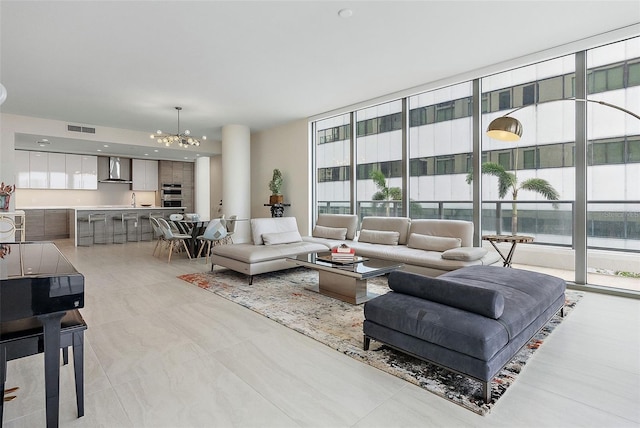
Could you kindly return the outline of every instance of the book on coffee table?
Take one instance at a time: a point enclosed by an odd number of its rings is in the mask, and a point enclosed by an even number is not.
[[[330,255],[324,255],[322,256],[318,256],[317,259],[323,261],[330,263],[344,265],[357,263],[364,262],[370,259],[364,257],[358,256],[351,256],[347,259],[343,260],[335,259]]]

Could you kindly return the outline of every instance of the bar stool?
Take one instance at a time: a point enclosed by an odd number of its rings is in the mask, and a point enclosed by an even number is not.
[[[78,223],[87,223],[87,230],[84,235],[80,233],[80,227],[78,231],[78,246],[90,246],[88,245],[81,245],[81,238],[91,238],[92,244],[106,244],[107,229],[106,224],[106,214],[100,213],[91,213],[84,217],[78,218]],[[103,238],[102,241],[96,241],[96,224],[102,223]]]
[[[118,216],[115,216],[112,218],[114,222],[113,226],[113,243],[123,243],[131,241],[138,241],[137,226],[138,228],[138,214],[133,212],[127,213],[122,213]],[[129,239],[130,234],[129,229],[131,222],[133,222],[134,234],[134,239]],[[116,242],[116,236],[123,236],[122,242]],[[118,223],[120,224],[120,228],[117,227]]]
[[[140,228],[139,240],[144,241],[151,241],[156,238],[154,232],[153,228],[151,226],[150,217],[161,217],[162,213],[149,212],[144,214],[140,215]]]

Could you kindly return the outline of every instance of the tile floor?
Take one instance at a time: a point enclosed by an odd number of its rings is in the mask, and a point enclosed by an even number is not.
[[[640,300],[589,293],[539,350],[519,378],[487,417],[478,416],[408,383],[349,358],[313,340],[217,296],[175,278],[179,274],[208,270],[203,259],[190,261],[178,254],[171,262],[151,256],[152,242],[76,248],[67,240],[57,244],[86,279],[86,305],[82,312],[88,324],[85,352],[85,417],[76,418],[72,366],[61,368],[61,427],[423,427],[427,426],[522,427],[639,427],[640,419]],[[20,386],[17,399],[5,405],[4,427],[44,427],[43,359],[40,355],[9,362],[7,386]]]

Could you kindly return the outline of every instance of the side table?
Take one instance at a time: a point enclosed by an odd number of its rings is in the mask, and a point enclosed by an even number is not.
[[[517,243],[528,243],[533,242],[534,238],[530,236],[518,235],[483,235],[481,239],[489,241],[494,248],[496,250],[503,260],[503,267],[511,267],[513,254],[514,254]],[[505,256],[496,245],[496,243],[500,243],[502,242],[511,243],[511,247],[506,257]]]

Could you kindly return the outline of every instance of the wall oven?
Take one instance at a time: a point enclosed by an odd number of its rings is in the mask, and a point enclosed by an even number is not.
[[[162,207],[178,207],[182,206],[182,184],[174,184],[166,183],[162,184],[161,193]]]

